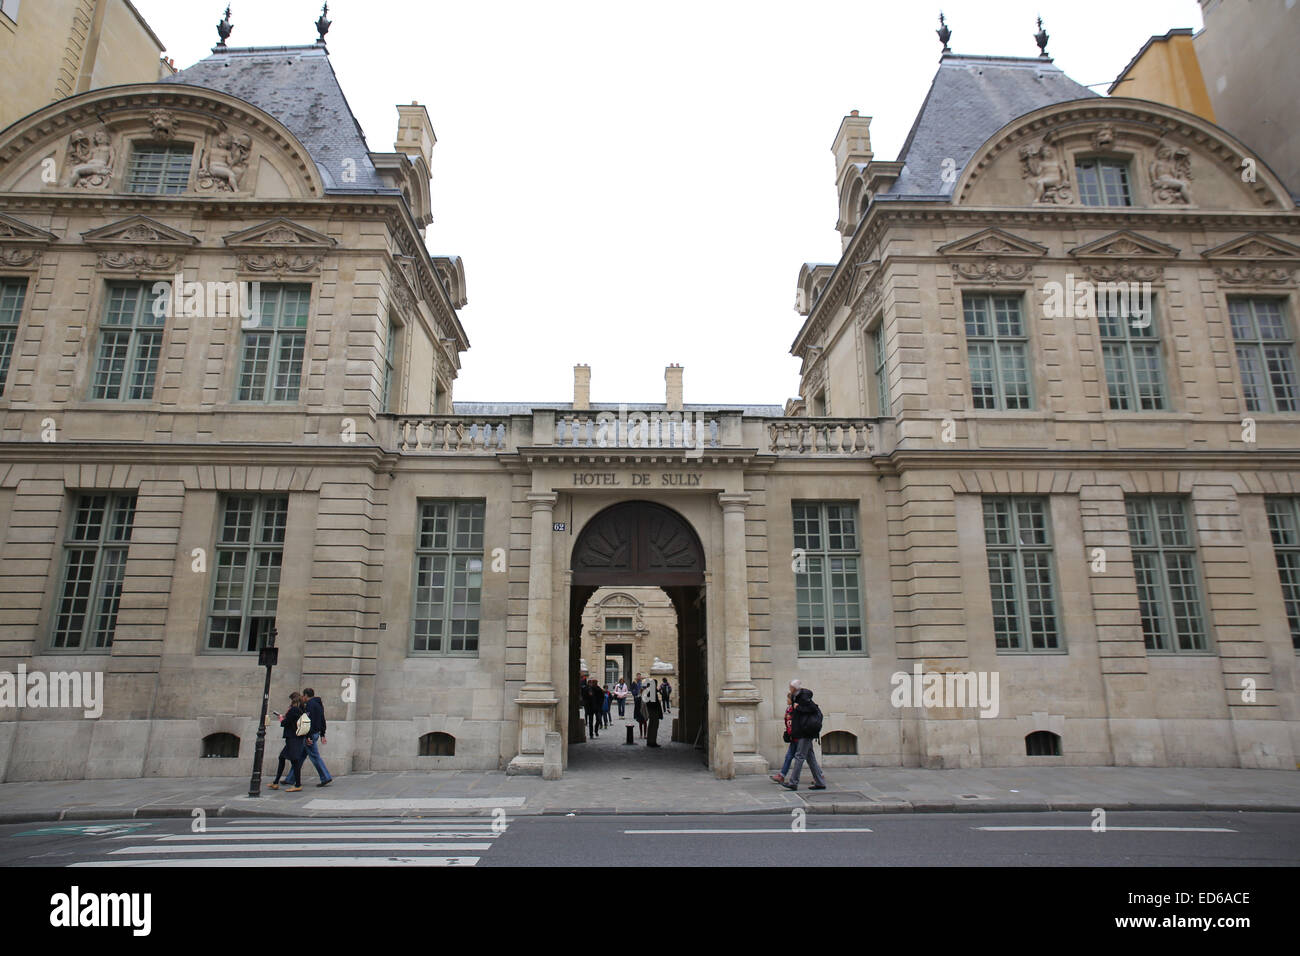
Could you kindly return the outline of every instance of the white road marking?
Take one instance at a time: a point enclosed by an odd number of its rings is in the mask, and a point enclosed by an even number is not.
[[[869,828],[812,828],[797,830],[787,827],[782,828],[723,828],[711,829],[705,828],[693,829],[645,829],[623,830],[624,835],[641,835],[664,834],[676,835],[699,834],[742,834],[817,833],[870,833],[875,831]]]
[[[72,863],[72,867],[271,867],[317,866],[360,866],[383,867],[410,866],[476,866],[481,858],[476,856],[454,857],[436,856],[380,857],[349,856],[345,857],[282,857],[260,858],[253,857],[219,858],[118,860]]]
[[[275,836],[282,839],[331,841],[344,838],[359,840],[395,840],[396,834],[384,832],[378,833],[343,831],[324,833],[309,831],[276,831]],[[165,843],[199,840],[218,842],[223,840],[238,841],[259,841],[265,839],[262,834],[229,833],[222,831],[217,833],[190,833],[160,837],[156,842]],[[499,834],[484,832],[416,831],[411,837],[418,840],[495,839]]]
[[[1007,832],[1042,831],[1082,831],[1101,832],[1122,831],[1167,832],[1236,833],[1235,829],[1215,827],[1169,827],[1147,826],[1116,826],[1108,825],[1102,830],[1094,831],[1090,825],[1063,826],[985,826],[972,828],[977,830]]]
[[[276,852],[280,853],[294,851],[327,849],[332,850],[397,851],[440,851],[473,850],[488,851],[491,847],[490,843],[397,842],[383,843],[344,843],[327,844],[311,843],[267,843],[256,845],[205,843],[163,846],[152,843],[144,846],[125,847],[110,851],[110,855],[229,852],[245,853]]]
[[[421,821],[413,824],[373,824],[359,823],[343,826],[337,825],[319,826],[312,822],[306,822],[292,825],[258,826],[233,825],[227,826],[215,826],[209,822],[207,832],[219,831],[223,833],[247,832],[251,833],[292,832],[298,831],[317,832],[365,831],[420,832],[430,829],[435,829],[471,832],[493,832],[494,823],[472,824],[461,824],[445,822],[429,824]],[[139,837],[138,833],[132,835]]]
[[[523,806],[526,797],[487,797],[433,798],[342,799],[315,798],[302,805],[307,809],[322,810],[409,810],[426,809],[430,810],[449,809],[491,809]]]

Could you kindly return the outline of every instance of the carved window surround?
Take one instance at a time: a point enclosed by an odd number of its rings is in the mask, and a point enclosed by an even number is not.
[[[44,250],[52,243],[57,240],[57,236],[13,217],[0,214],[0,268],[11,271],[33,272],[39,267]]]
[[[237,255],[237,272],[243,276],[274,278],[309,276],[319,275],[324,258],[337,246],[337,240],[287,219],[279,217],[226,236],[222,242]]]

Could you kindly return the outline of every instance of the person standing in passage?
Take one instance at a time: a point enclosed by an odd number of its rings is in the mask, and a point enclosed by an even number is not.
[[[602,723],[603,727],[607,728],[611,725],[610,711],[612,696],[607,686],[602,688]]]
[[[813,790],[826,789],[826,783],[815,755],[813,745],[820,735],[823,719],[821,709],[812,701],[813,695],[811,690],[805,688],[798,691],[795,696],[791,725],[791,736],[798,741],[789,779],[781,784],[788,790],[798,790],[798,777],[806,760],[814,779]]]
[[[285,742],[284,750],[291,765],[289,773],[285,780],[285,792],[301,791],[301,773],[306,754],[306,735],[299,735],[297,731],[299,719],[307,712],[300,696],[285,714],[282,723]]]
[[[592,738],[599,736],[599,724],[601,712],[602,695],[595,678],[590,678],[584,691],[583,704],[586,715],[588,728],[588,736]]]
[[[640,672],[638,673],[632,686],[634,705],[634,718],[638,726],[639,735],[643,740],[646,735],[646,714],[642,698],[642,693],[644,686]]]
[[[616,701],[618,709],[618,714],[621,718],[625,716],[625,710],[626,700],[629,694],[629,688],[625,681],[624,677],[620,676],[619,680],[615,685],[613,691],[613,695]]]
[[[277,771],[273,782],[269,784],[269,789],[280,790],[280,782],[286,766],[290,762],[288,741],[287,738],[279,754]],[[290,709],[300,705],[301,697],[299,692],[295,691],[290,694]],[[283,737],[283,727],[287,714],[272,711],[278,717],[282,728]],[[288,778],[286,778],[286,786],[290,785]]]
[[[660,695],[663,710],[665,714],[671,713],[670,700],[672,692],[672,688],[667,677],[665,677],[660,688]]]
[[[324,712],[323,701],[317,696],[312,688],[305,688],[302,695],[305,709],[312,721],[312,730],[306,741],[306,756],[310,759],[320,778],[319,787],[328,786],[332,781],[332,776],[329,772],[317,747],[318,739],[321,744],[326,743],[326,722]]]
[[[660,746],[657,742],[657,730],[662,713],[658,690],[658,684],[652,676],[645,684],[642,693],[643,712],[646,716],[648,721],[647,742],[646,746],[650,748],[656,748]]]
[[[771,775],[771,779],[778,783],[784,783],[786,774],[788,773],[798,745],[796,740],[792,736],[792,719],[794,708],[794,697],[801,687],[801,683],[797,678],[789,681],[784,718],[785,729],[782,737],[788,745],[781,770],[777,773]]]

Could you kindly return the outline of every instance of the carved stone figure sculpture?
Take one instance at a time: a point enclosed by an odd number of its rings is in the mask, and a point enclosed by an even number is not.
[[[198,175],[198,188],[237,192],[243,174],[246,170],[252,140],[245,134],[235,136],[224,130],[217,137],[215,145],[205,151]]]
[[[1183,146],[1175,150],[1168,142],[1162,142],[1157,145],[1155,159],[1150,163],[1153,197],[1156,202],[1167,204],[1190,204],[1189,183],[1192,178],[1190,166],[1190,151]]]
[[[69,176],[70,185],[77,188],[103,187],[111,177],[115,156],[107,130],[101,128],[95,132],[92,146],[81,129],[74,131],[69,140],[68,160],[71,170]]]
[[[1058,150],[1047,142],[1020,147],[1019,154],[1024,168],[1023,177],[1029,180],[1035,191],[1035,202],[1046,203],[1068,203],[1072,201],[1071,189],[1065,164],[1060,161]]]

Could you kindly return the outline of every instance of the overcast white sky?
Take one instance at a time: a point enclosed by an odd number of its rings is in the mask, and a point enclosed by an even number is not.
[[[465,260],[469,303],[460,313],[471,343],[453,396],[459,401],[569,401],[574,362],[591,364],[593,401],[662,402],[664,366],[684,364],[686,402],[779,404],[797,392],[797,362],[787,351],[802,321],[793,308],[797,271],[804,261],[837,262],[840,252],[831,143],[841,118],[854,108],[872,117],[872,146],[878,159],[895,160],[938,65],[937,12],[943,6],[955,53],[1032,56],[1038,14],[1052,37],[1047,50],[1068,75],[1102,93],[1150,35],[1203,24],[1197,0],[947,0],[937,3],[807,0],[797,4],[730,0],[627,2],[444,2],[440,0],[332,0],[328,44],[335,70],[373,150],[392,151],[398,102],[426,103],[439,139],[433,158],[433,222],[426,243],[433,254],[460,254]],[[182,69],[209,53],[225,3],[219,0],[133,0]],[[312,43],[320,4],[314,0],[232,0],[232,47]]]

